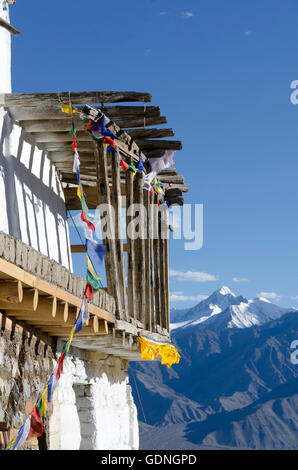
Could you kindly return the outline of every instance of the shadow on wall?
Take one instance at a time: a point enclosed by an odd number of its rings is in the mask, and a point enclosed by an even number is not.
[[[40,150],[24,130],[20,132],[20,128],[11,119],[7,112],[4,116],[0,142],[0,179],[4,181],[5,196],[0,194],[1,207],[6,209],[0,226],[4,224],[3,220],[7,216],[7,227],[5,231],[70,269],[72,265],[71,259],[66,211],[62,188],[56,174],[55,167],[50,162],[45,151]],[[32,171],[35,166],[35,173]]]

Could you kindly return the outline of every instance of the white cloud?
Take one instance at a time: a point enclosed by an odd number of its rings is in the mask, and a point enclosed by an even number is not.
[[[188,19],[194,16],[194,13],[190,12],[186,12],[188,11],[184,12],[181,12],[181,16],[186,19]]]
[[[280,301],[281,297],[281,296],[274,292],[260,292],[260,293],[256,295],[259,297],[263,297],[267,299],[275,300],[276,301]]]
[[[251,36],[252,35],[252,31],[246,31],[244,32],[245,36]]]
[[[170,270],[168,274],[172,277],[174,277],[178,280],[196,282],[198,282],[203,283],[201,282],[217,281],[218,277],[214,275],[202,272],[185,271],[180,271]]]
[[[184,293],[182,292],[172,292],[170,296],[170,301],[173,302],[179,302],[192,301],[199,302],[207,298],[209,296],[205,295],[191,296],[184,295]]]
[[[158,14],[162,16],[168,15],[168,11],[162,11]]]
[[[148,56],[151,54],[151,49],[149,48],[147,48],[145,52],[145,55]]]
[[[243,277],[244,278],[235,277],[231,280],[234,282],[249,282],[249,281],[248,279]]]

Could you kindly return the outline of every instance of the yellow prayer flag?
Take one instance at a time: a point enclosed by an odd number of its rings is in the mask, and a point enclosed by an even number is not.
[[[46,414],[47,410],[47,398],[48,390],[48,386],[47,384],[42,394],[42,404],[40,412],[41,417],[42,417]]]
[[[88,256],[89,255],[86,255],[87,263],[87,267],[90,272],[94,278],[99,280],[101,278],[97,276],[94,271],[93,266]]]
[[[63,104],[62,106],[61,104],[61,111],[68,114],[78,113],[79,111],[71,105],[67,104]]]
[[[81,185],[78,185],[77,191],[77,195],[81,200],[81,198],[83,195],[83,191]]]

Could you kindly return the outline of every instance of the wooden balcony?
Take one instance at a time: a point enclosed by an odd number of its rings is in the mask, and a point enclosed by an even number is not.
[[[167,226],[159,209],[157,194],[150,197],[149,191],[143,190],[142,173],[123,172],[116,153],[107,154],[104,146],[94,141],[76,112],[73,116],[76,128],[81,165],[80,172],[88,206],[91,210],[103,203],[112,208],[105,214],[113,233],[103,241],[107,246],[105,264],[107,287],[100,294],[101,298],[106,294],[114,303],[114,319],[102,317],[99,322],[95,319],[86,328],[95,328],[91,340],[82,334],[74,339],[72,344],[89,349],[98,349],[111,353],[121,352],[129,357],[139,349],[136,340],[137,333],[150,335],[157,339],[168,340],[170,331],[169,301],[168,249]],[[174,133],[172,129],[150,127],[168,122],[166,118],[160,115],[159,107],[146,105],[151,99],[150,94],[133,92],[99,92],[20,94],[5,94],[0,96],[0,106],[5,106],[14,121],[18,123],[39,148],[45,150],[59,173],[63,186],[67,210],[81,210],[80,202],[76,195],[77,187],[76,175],[72,172],[73,158],[70,133],[71,117],[60,110],[61,104],[70,102],[80,110],[81,105],[88,103],[100,108],[109,119],[107,126],[117,137],[117,145],[122,158],[129,164],[133,162],[137,166],[141,152],[145,174],[150,170],[149,157],[161,158],[166,150],[179,150],[183,147],[180,141],[172,140]],[[170,187],[176,190],[172,203],[183,203],[182,193],[188,191],[188,187],[176,169],[170,168],[157,175],[166,190]],[[141,228],[142,236],[136,239],[130,238],[127,228],[132,219],[128,208],[133,204],[140,204],[146,209],[144,224]],[[126,243],[119,235],[121,228],[121,211],[124,206],[126,210]],[[67,316],[61,306],[67,302],[61,293],[59,305],[57,317],[64,320]],[[74,319],[80,298],[68,303]],[[62,333],[50,325],[44,325],[49,335],[57,333],[60,337]],[[42,296],[52,295],[50,291],[36,287]],[[52,300],[52,306],[45,308],[46,315],[56,310]],[[60,323],[63,333],[67,331],[65,321]],[[13,309],[10,309],[10,317],[18,318]],[[116,104],[138,102],[138,106]],[[75,246],[72,251],[82,251],[84,247]],[[36,284],[32,283],[26,285],[26,289]],[[93,313],[94,318],[98,318],[98,314]],[[16,277],[15,281],[22,281]]]

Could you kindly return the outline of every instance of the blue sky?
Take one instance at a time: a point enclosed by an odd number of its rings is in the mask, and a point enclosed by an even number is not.
[[[170,241],[170,269],[176,273],[169,281],[175,300],[171,305],[180,308],[196,304],[195,300],[226,284],[236,293],[252,298],[265,291],[272,301],[287,306],[298,305],[298,258],[297,253],[298,231],[297,203],[298,147],[298,107],[290,102],[290,83],[298,77],[298,0],[197,0],[180,2],[173,0],[140,0],[105,2],[94,0],[84,2],[75,0],[43,2],[18,0],[16,5],[11,7],[11,23],[21,31],[21,35],[13,40],[13,92],[104,90],[125,90],[146,91],[152,93],[152,104],[158,105],[175,131],[175,138],[183,140],[183,150],[175,154],[176,167],[190,187],[184,203],[204,205],[204,242],[201,250],[184,251],[184,241]],[[76,257],[75,268],[83,276],[84,259]],[[72,230],[73,243],[80,243]]]

